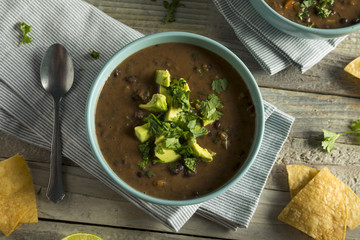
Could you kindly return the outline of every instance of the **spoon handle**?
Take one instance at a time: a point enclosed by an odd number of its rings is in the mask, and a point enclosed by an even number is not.
[[[63,186],[62,175],[62,153],[60,133],[59,114],[59,109],[61,98],[55,98],[54,96],[55,114],[54,125],[52,143],[51,147],[50,166],[50,173],[48,186],[46,195],[52,202],[56,203],[62,200],[65,195]]]

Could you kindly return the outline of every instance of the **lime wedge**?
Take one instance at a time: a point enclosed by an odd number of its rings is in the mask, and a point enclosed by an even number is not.
[[[79,233],[74,233],[67,236],[61,239],[62,240],[102,240],[104,239],[94,234],[81,232],[77,232]]]

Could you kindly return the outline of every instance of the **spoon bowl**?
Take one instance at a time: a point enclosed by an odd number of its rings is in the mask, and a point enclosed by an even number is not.
[[[74,71],[71,56],[62,44],[54,44],[48,48],[42,60],[40,70],[40,76],[42,85],[47,92],[52,95],[54,101],[55,111],[53,136],[51,145],[50,168],[50,173],[48,187],[46,195],[47,195],[48,199],[56,203],[62,200],[65,195],[62,180],[62,153],[60,133],[60,129],[59,112],[61,99],[70,89],[74,80]]]

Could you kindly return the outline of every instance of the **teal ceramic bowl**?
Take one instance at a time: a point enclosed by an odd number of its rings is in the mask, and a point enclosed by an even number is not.
[[[347,35],[360,29],[360,23],[350,26],[342,28],[332,29],[320,29],[307,27],[294,22],[286,18],[279,14],[274,10],[263,0],[253,0],[255,1],[250,1],[253,6],[260,15],[269,23],[273,26],[282,31],[288,34],[298,38],[311,39],[328,39],[340,37]]]
[[[255,80],[250,72],[243,62],[233,53],[228,49],[217,42],[206,37],[190,33],[182,32],[166,32],[146,36],[135,41],[129,44],[117,52],[103,67],[93,83],[88,96],[86,111],[86,122],[88,138],[95,157],[105,172],[117,185],[130,194],[146,201],[158,204],[176,206],[196,204],[206,201],[215,197],[224,192],[240,180],[249,168],[257,155],[263,135],[264,129],[264,121],[263,104],[261,94]],[[111,73],[121,62],[134,53],[142,49],[153,45],[168,42],[176,42],[192,44],[205,48],[217,54],[229,62],[240,74],[248,87],[255,106],[256,118],[256,131],[254,141],[250,153],[248,157],[240,169],[233,178],[220,188],[208,194],[197,198],[186,200],[169,200],[156,198],[142,193],[136,190],[130,186],[117,175],[111,168],[106,161],[99,147],[96,135],[95,126],[95,115],[98,99],[104,85]]]

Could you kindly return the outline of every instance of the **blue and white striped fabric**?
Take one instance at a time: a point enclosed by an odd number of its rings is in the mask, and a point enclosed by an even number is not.
[[[345,37],[335,39],[321,40],[299,39],[286,34],[267,23],[256,11],[252,6],[249,0],[213,0],[218,9],[233,28],[238,38],[254,57],[263,68],[266,71],[270,74],[274,74],[292,65],[296,67],[303,73],[317,63],[336,47]],[[264,1],[262,0],[250,0],[253,1]]]
[[[218,198],[204,204],[181,207],[160,206],[137,199],[122,190],[109,178],[105,174],[98,165],[92,154],[87,141],[85,126],[85,107],[88,92],[93,81],[103,65],[112,55],[125,45],[143,35],[106,15],[96,8],[80,0],[48,0],[46,5],[42,1],[32,0],[7,0],[0,3],[0,110],[0,130],[16,136],[28,142],[46,149],[50,149],[53,119],[53,104],[52,99],[43,89],[40,82],[39,70],[42,57],[49,46],[55,43],[62,43],[72,55],[75,72],[75,79],[73,87],[63,100],[61,112],[63,155],[71,159],[85,170],[174,231],[178,231],[195,212],[232,229],[241,226],[247,226],[254,212],[267,177],[294,121],[292,117],[279,111],[269,103],[265,103],[266,117],[265,137],[258,157],[244,178],[244,183],[240,183]],[[33,42],[19,47],[22,35],[18,27],[22,21],[33,27],[32,31],[29,35],[33,38]],[[93,49],[101,52],[101,57],[97,60],[92,59],[89,54]],[[245,182],[252,181],[252,188],[248,189]]]

